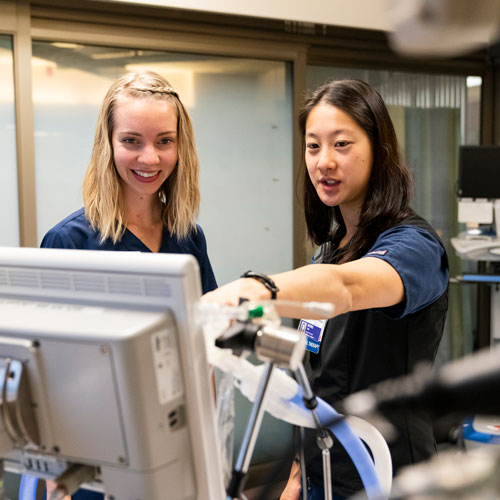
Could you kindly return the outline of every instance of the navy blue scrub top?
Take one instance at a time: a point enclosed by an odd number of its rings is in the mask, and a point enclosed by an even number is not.
[[[110,239],[100,242],[100,233],[91,227],[84,213],[84,207],[67,217],[47,232],[42,241],[41,247],[92,250],[129,251],[152,252],[147,246],[131,232],[127,228],[121,240],[114,244]],[[201,228],[198,224],[195,229],[186,237],[182,239],[172,236],[165,226],[164,230],[160,253],[192,254],[197,260],[200,268],[202,291],[206,293],[218,287],[208,256],[205,236]]]
[[[109,239],[100,243],[100,233],[91,228],[89,223],[85,216],[84,207],[67,217],[51,229],[42,240],[41,247],[48,248],[57,248],[95,250],[152,252],[147,246],[130,231],[126,230],[121,240],[115,244]],[[160,253],[192,254],[197,260],[200,268],[201,281],[203,294],[217,288],[215,277],[208,257],[205,237],[201,227],[197,225],[197,230],[192,232],[186,237],[180,240],[170,234],[167,228],[164,229]],[[100,500],[104,499],[103,494],[81,489],[72,496],[72,500]]]

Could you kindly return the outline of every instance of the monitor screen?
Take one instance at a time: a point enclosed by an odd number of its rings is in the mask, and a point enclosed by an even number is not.
[[[461,146],[459,152],[458,196],[461,198],[477,198],[496,199],[500,198],[500,147],[492,146]]]
[[[53,479],[72,466],[95,474],[88,482],[89,487],[101,490],[116,500],[153,500],[221,499],[225,497],[215,418],[214,399],[202,332],[195,319],[195,305],[201,294],[198,264],[194,257],[186,255],[15,248],[0,248],[0,387],[3,397],[0,422],[0,456],[8,470]]]

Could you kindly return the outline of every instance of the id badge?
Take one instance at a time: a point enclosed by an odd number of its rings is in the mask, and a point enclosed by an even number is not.
[[[327,320],[300,319],[298,330],[305,333],[307,340],[306,349],[314,353],[318,353],[320,346],[323,334]]]

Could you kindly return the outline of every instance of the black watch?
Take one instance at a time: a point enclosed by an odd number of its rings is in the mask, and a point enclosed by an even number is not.
[[[279,289],[271,278],[265,274],[251,271],[247,271],[240,277],[245,278],[253,278],[262,283],[271,293],[271,299],[276,300]]]

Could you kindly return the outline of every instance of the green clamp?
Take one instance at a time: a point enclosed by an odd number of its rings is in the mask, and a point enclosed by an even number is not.
[[[248,311],[248,315],[250,319],[255,318],[259,318],[263,317],[264,313],[264,309],[262,306],[258,306]]]

